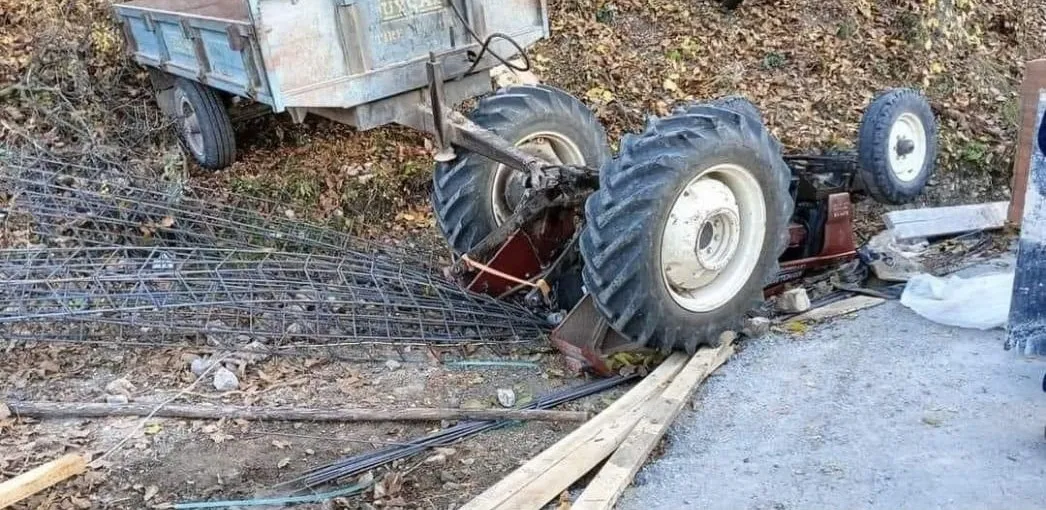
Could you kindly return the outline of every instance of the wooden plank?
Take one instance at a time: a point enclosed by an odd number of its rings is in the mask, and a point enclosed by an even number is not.
[[[1007,328],[1008,334],[1007,345],[1026,356],[1046,356],[1046,293],[1042,292],[1046,285],[1046,147],[1040,145],[1046,141],[1046,89],[1040,95],[1036,111],[1040,121],[1038,130],[1026,135],[1033,138],[1030,142],[1036,149],[1030,156],[1028,185],[1026,190],[1021,231]]]
[[[23,473],[0,484],[0,509],[6,508],[66,479],[82,473],[86,470],[86,462],[84,458],[75,454],[68,454]]]
[[[645,414],[572,506],[571,510],[588,510],[611,509],[625,489],[630,485],[634,477],[691,397],[695,389],[733,354],[733,345],[728,345],[714,351],[700,351],[677,376],[660,397],[649,405]]]
[[[876,306],[886,301],[885,299],[871,296],[859,295],[828,304],[822,307],[816,308],[799,315],[789,318],[784,322],[811,321],[819,321],[852,313],[859,310]]]
[[[885,216],[885,222],[895,239],[902,240],[943,236],[981,230],[999,229],[1005,226],[1008,202],[992,202],[981,204],[904,210],[888,212]]]
[[[237,419],[271,421],[355,422],[364,421],[430,421],[453,420],[521,420],[586,422],[590,417],[589,413],[578,411],[511,409],[408,408],[400,409],[339,408],[327,409],[291,408],[263,408],[244,406],[210,405],[166,405],[157,410],[155,404],[119,404],[68,402],[7,402],[7,406],[14,414],[36,418],[104,417],[111,416],[148,416],[193,419]]]
[[[1040,91],[1046,88],[1046,59],[1040,59],[1027,62],[1020,92],[1020,116],[1019,133],[1011,183],[1011,198],[1008,216],[1008,220],[1015,225],[1020,225],[1023,215],[1031,159],[1034,152],[1034,142],[1036,127],[1040,117],[1038,110]]]
[[[459,510],[476,510],[496,508],[539,477],[551,467],[571,457],[584,445],[597,438],[611,435],[622,428],[634,426],[635,420],[629,426],[628,421],[632,419],[638,420],[637,408],[641,408],[642,404],[661,392],[684,366],[687,358],[684,354],[677,353],[670,356],[655,370],[624,395],[591,420],[533,458],[466,504]]]

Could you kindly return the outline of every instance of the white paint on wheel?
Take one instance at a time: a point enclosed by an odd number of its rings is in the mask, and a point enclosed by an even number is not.
[[[902,182],[909,182],[915,180],[921,172],[925,163],[928,147],[925,127],[919,117],[915,113],[906,112],[899,115],[891,127],[889,137],[889,162],[892,173]]]
[[[541,131],[527,135],[514,144],[523,151],[553,164],[585,166],[585,159],[578,145],[561,133],[549,131]],[[525,174],[499,163],[493,175],[490,197],[496,225],[500,226],[504,221],[510,217],[519,201],[523,189]]]
[[[672,299],[682,307],[693,312],[708,312],[723,306],[738,294],[755,269],[760,257],[766,232],[767,214],[762,188],[749,170],[736,164],[720,164],[703,171],[688,182],[677,196],[670,209],[661,239],[660,269]]]

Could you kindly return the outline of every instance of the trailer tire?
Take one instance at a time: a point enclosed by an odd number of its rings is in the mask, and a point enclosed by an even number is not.
[[[562,162],[599,168],[611,157],[605,131],[593,113],[581,101],[562,90],[545,85],[528,85],[505,88],[481,100],[469,117],[471,121],[519,146],[539,138],[546,139],[549,147]],[[437,164],[434,172],[431,199],[438,228],[456,253],[466,253],[498,226],[514,207],[509,194],[518,189],[518,183],[511,180],[520,174],[481,155],[457,148],[457,157],[450,162]]]
[[[583,279],[595,305],[615,330],[634,342],[663,351],[676,350],[695,351],[699,345],[716,345],[721,332],[739,327],[745,313],[762,301],[763,287],[777,275],[778,259],[787,245],[787,228],[794,206],[789,190],[791,174],[780,153],[780,146],[763,125],[746,114],[714,106],[693,106],[667,117],[651,121],[641,135],[627,135],[622,141],[620,157],[605,165],[600,175],[600,188],[586,202],[586,224],[579,241],[584,262]]]
[[[213,88],[182,78],[178,78],[175,85],[174,98],[174,112],[179,138],[184,148],[202,167],[213,170],[223,169],[234,163],[236,150],[232,124],[222,99]]]
[[[879,95],[868,107],[862,118],[858,136],[858,153],[860,181],[865,191],[880,203],[897,205],[910,202],[922,193],[933,172],[937,153],[937,125],[930,105],[919,92],[909,89],[891,89]]]

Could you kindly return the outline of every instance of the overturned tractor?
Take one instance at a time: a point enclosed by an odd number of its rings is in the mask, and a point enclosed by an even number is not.
[[[543,85],[507,88],[481,101],[469,119],[452,120],[447,130],[455,133],[450,139],[483,140],[500,146],[496,148],[449,144],[435,171],[432,201],[441,231],[460,258],[451,270],[469,289],[555,311],[570,310],[553,334],[553,342],[575,359],[603,372],[607,355],[626,349],[693,350],[716,343],[721,331],[737,328],[745,313],[759,304],[768,290],[809,270],[854,257],[851,193],[865,193],[882,202],[898,205],[919,196],[933,171],[936,149],[936,122],[927,101],[914,90],[888,90],[873,101],[862,119],[856,152],[788,156],[765,125],[757,108],[745,98],[731,97],[680,107],[666,117],[651,119],[641,133],[624,137],[618,156],[611,157],[603,130],[587,106],[563,91]]]

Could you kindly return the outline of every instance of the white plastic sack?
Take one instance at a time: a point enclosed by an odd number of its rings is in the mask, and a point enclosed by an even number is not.
[[[982,275],[966,278],[951,276],[947,278],[940,278],[927,274],[916,275],[909,280],[901,296],[901,303],[927,319],[942,324],[960,327],[985,330],[1005,326],[1009,312],[1014,276],[1013,272]]]

